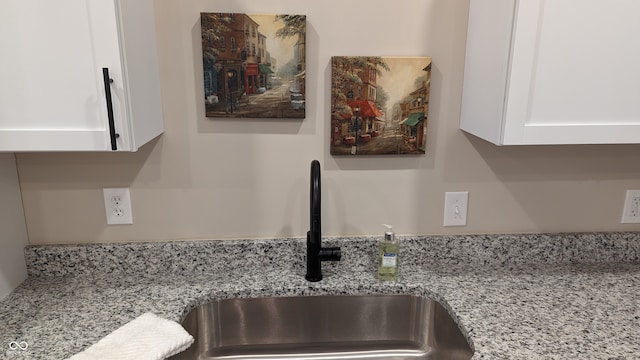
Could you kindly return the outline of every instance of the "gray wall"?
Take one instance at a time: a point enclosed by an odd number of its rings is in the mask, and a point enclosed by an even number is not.
[[[381,223],[391,223],[398,234],[516,233],[584,231],[639,231],[640,225],[620,224],[625,189],[640,189],[640,145],[497,147],[458,130],[469,2],[464,0],[342,1],[159,0],[155,2],[161,80],[166,131],[162,137],[133,154],[19,154],[17,159],[31,244],[77,243],[303,236],[308,228],[309,166],[312,159],[320,159],[323,171],[323,231],[325,235],[382,234]],[[306,120],[209,119],[204,116],[199,12],[203,11],[307,14],[307,116]],[[426,156],[357,158],[329,156],[330,125],[330,57],[337,55],[432,56],[433,63]],[[134,225],[106,226],[102,187],[131,187]],[[442,227],[445,191],[469,191],[468,226],[458,228]]]
[[[10,153],[0,153],[0,229],[2,229],[0,233],[0,299],[4,298],[21,282],[26,278],[26,269],[23,250],[27,243],[27,237],[23,210],[17,174],[14,154]]]

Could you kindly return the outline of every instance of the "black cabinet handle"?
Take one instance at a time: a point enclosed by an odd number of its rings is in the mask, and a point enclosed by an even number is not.
[[[119,136],[115,129],[115,125],[112,100],[110,85],[113,81],[110,77],[108,68],[103,68],[103,77],[105,89],[105,93],[107,109],[111,148],[113,150],[117,150],[117,145],[116,140]]]

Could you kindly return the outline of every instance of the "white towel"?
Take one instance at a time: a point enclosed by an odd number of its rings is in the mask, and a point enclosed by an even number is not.
[[[193,337],[178,323],[157,316],[151,313],[146,313],[115,330],[84,351],[73,356],[67,360],[161,360],[186,350],[194,341]]]

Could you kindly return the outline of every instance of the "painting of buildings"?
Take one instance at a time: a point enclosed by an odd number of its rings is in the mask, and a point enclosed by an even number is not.
[[[237,13],[201,13],[204,93],[204,104],[207,117],[244,118],[304,118],[306,106],[305,93],[305,62],[306,17],[302,15],[252,15]]]
[[[430,83],[431,79],[431,57],[367,57],[337,56],[332,58],[331,121],[330,151],[332,155],[375,155],[398,154],[424,154],[426,150],[426,141]]]

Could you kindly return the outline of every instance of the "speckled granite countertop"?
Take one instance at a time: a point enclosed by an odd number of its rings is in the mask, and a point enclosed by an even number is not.
[[[332,294],[385,293],[407,293],[431,296],[451,310],[475,349],[475,359],[640,359],[640,233],[607,233],[600,234],[502,235],[402,237],[400,277],[396,282],[379,282],[375,276],[376,241],[371,238],[334,238],[325,240],[323,246],[342,246],[343,258],[341,262],[323,264],[324,280],[315,284],[304,280],[304,239],[180,242],[104,245],[30,247],[25,251],[30,277],[0,304],[0,359],[64,359],[80,351],[142,313],[149,311],[179,322],[191,308],[216,298]],[[25,341],[30,345],[26,351],[8,349],[9,341]]]

